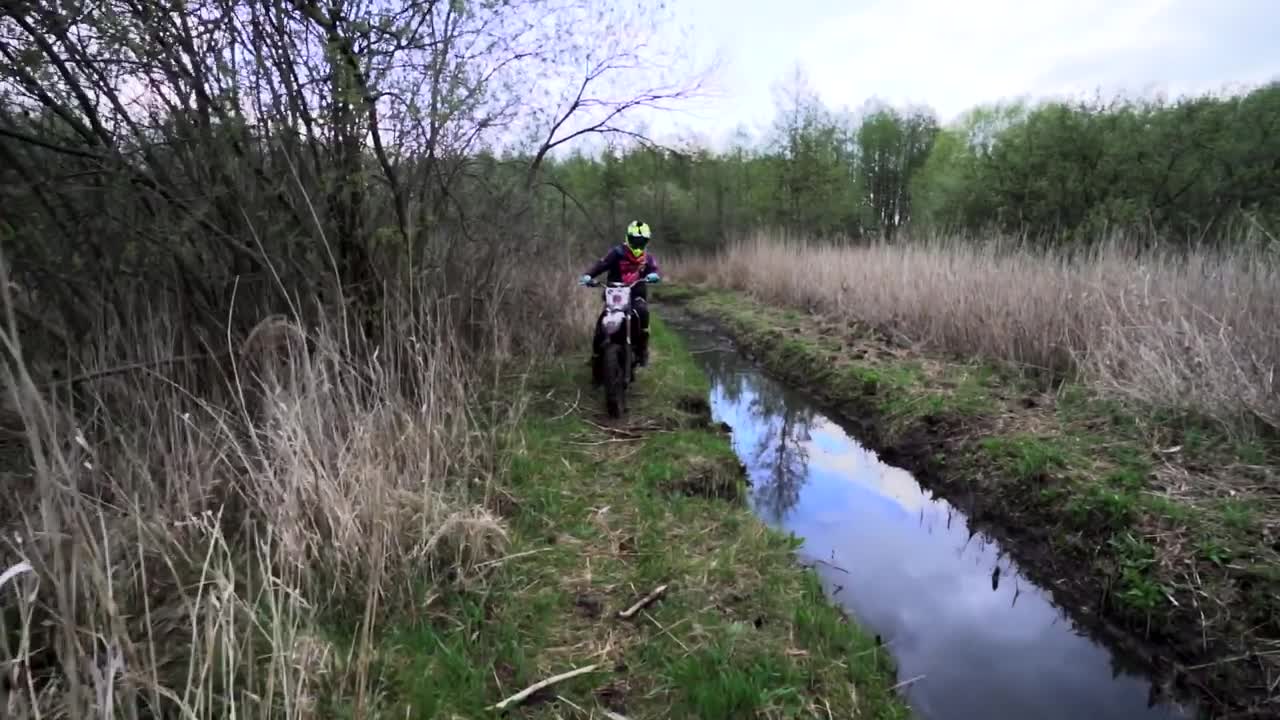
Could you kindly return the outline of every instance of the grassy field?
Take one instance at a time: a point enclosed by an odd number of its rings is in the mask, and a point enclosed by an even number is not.
[[[704,288],[673,293],[699,314],[717,318],[746,349],[781,377],[818,394],[865,428],[865,439],[889,461],[912,470],[929,485],[958,501],[980,522],[993,528],[1030,570],[1088,623],[1122,630],[1113,639],[1152,657],[1158,673],[1200,693],[1207,705],[1223,711],[1274,707],[1280,666],[1280,550],[1276,534],[1280,512],[1274,473],[1280,452],[1267,437],[1170,408],[1145,406],[1081,381],[1051,381],[1008,364],[929,351],[920,344],[852,318],[854,311],[824,313],[803,306],[766,304],[741,291]]]
[[[1208,417],[1238,433],[1280,430],[1280,292],[1280,272],[1274,249],[1241,249],[1230,253],[1194,250],[1183,253],[1152,251],[1141,257],[1116,245],[1052,254],[1014,244],[980,243],[960,238],[888,245],[836,246],[758,235],[703,261],[678,267],[679,277],[744,291],[767,304],[808,309],[868,325],[911,346],[963,357],[982,358],[1050,376],[1075,378],[1114,398]]]
[[[825,601],[815,574],[794,564],[791,541],[755,520],[742,502],[745,481],[725,435],[710,424],[705,379],[676,337],[657,321],[651,367],[642,370],[628,417],[614,424],[607,421],[598,392],[591,392],[583,356],[564,359],[529,380],[536,403],[529,408],[511,458],[510,482],[492,501],[509,523],[508,551],[460,591],[436,594],[418,613],[419,622],[399,628],[389,645],[397,649],[384,659],[393,681],[386,689],[390,717],[478,717],[488,706],[543,678],[588,665],[598,669],[543,693],[514,712],[522,718],[603,717],[606,710],[628,718],[907,717],[890,690],[892,674],[886,654]],[[615,614],[664,584],[667,594],[627,621]]]

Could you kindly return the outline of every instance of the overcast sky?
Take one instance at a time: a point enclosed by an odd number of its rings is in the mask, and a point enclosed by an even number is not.
[[[694,130],[717,144],[740,123],[757,130],[766,126],[773,116],[772,86],[799,62],[822,99],[831,107],[856,107],[872,95],[897,103],[923,103],[932,106],[945,122],[974,105],[1024,95],[1036,98],[1054,95],[1105,92],[1182,94],[1280,80],[1280,0],[677,0],[677,19],[691,27],[696,51],[705,57],[718,49],[724,62],[714,81],[718,97],[658,122],[655,131],[672,123]]]

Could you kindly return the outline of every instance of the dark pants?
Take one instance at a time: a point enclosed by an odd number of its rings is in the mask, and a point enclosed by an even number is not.
[[[639,322],[632,318],[631,326],[632,332],[631,337],[632,347],[635,352],[634,361],[643,364],[647,359],[647,350],[649,335],[649,313],[646,299],[642,297],[632,297],[632,307],[638,318]],[[601,320],[604,316],[603,310],[597,319],[592,347],[594,356],[599,354],[605,340]]]

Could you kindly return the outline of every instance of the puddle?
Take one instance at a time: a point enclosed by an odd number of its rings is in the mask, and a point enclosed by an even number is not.
[[[767,522],[804,540],[798,556],[814,564],[828,591],[864,628],[879,635],[896,661],[900,681],[912,681],[902,691],[918,717],[933,720],[984,720],[1006,718],[1117,720],[1188,718],[1194,714],[1161,701],[1151,681],[1122,667],[1115,656],[1076,627],[1043,589],[1030,582],[992,540],[969,529],[965,514],[918,485],[910,473],[883,464],[806,396],[773,381],[737,353],[723,336],[680,323],[695,357],[702,363],[712,383],[710,399],[714,419],[732,426],[734,448],[749,472],[751,506]]]

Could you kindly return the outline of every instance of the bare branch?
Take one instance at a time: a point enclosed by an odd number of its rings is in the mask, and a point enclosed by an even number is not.
[[[596,671],[600,666],[593,664],[553,676],[536,683],[490,707],[494,710],[504,710],[523,701],[538,691],[549,686],[586,674]]]
[[[616,97],[608,97],[610,85],[625,85],[627,79],[661,72],[661,67],[644,59],[645,46],[642,42],[638,48],[613,49],[587,63],[587,68],[575,85],[573,96],[553,117],[540,144],[534,153],[526,174],[526,187],[532,187],[548,152],[588,135],[624,134],[634,137],[639,135],[619,127],[619,122],[639,109],[667,110],[680,103],[697,97],[702,91],[704,75],[698,75],[688,83],[652,85],[639,90],[618,93]]]

